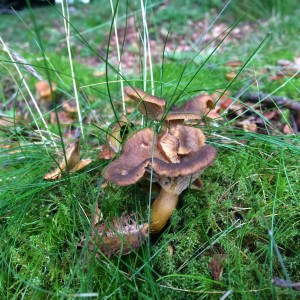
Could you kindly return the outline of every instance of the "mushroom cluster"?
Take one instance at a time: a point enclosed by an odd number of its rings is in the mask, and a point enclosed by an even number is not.
[[[142,178],[150,178],[161,186],[161,190],[157,198],[153,203],[151,207],[151,216],[150,233],[157,233],[162,230],[177,205],[179,195],[184,190],[194,181],[198,178],[205,169],[212,164],[216,156],[216,149],[209,145],[205,145],[205,138],[203,133],[200,128],[195,128],[179,124],[160,134],[156,135],[153,129],[149,128],[145,128],[135,134],[127,141],[123,147],[121,155],[110,164],[107,169],[105,175],[106,179],[118,185],[123,186],[134,184]]]
[[[143,91],[136,88],[126,87],[125,92],[129,98],[133,100],[139,110],[145,117],[159,121],[163,125],[160,133],[156,133],[153,128],[144,128],[139,131],[133,133],[131,137],[126,141],[122,148],[120,156],[111,162],[106,169],[104,175],[105,179],[120,186],[128,186],[136,183],[141,179],[147,179],[159,184],[161,188],[159,195],[154,201],[151,206],[151,224],[140,225],[142,235],[144,239],[147,233],[145,228],[149,229],[150,233],[159,233],[165,226],[171,215],[176,208],[180,193],[195,182],[200,183],[199,176],[207,167],[212,165],[216,157],[217,151],[213,146],[205,144],[205,137],[201,129],[186,125],[185,122],[193,120],[201,120],[209,108],[213,107],[213,103],[208,99],[203,99],[206,101],[197,101],[192,105],[191,103],[182,108],[175,108],[166,114],[166,102],[162,99],[148,94]],[[112,247],[117,254],[116,247],[112,245],[111,241],[115,237],[111,236],[111,240],[107,238],[103,241],[106,245]],[[131,240],[129,231],[124,232],[124,241],[127,243]],[[126,254],[130,252],[127,245]],[[117,245],[122,246],[120,239]],[[136,244],[131,248],[136,249]],[[195,109],[195,105],[198,105],[198,109]]]

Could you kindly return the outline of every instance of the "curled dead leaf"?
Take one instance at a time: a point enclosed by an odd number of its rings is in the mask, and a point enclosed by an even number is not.
[[[289,124],[285,124],[283,127],[282,132],[285,134],[289,135],[290,134],[294,134],[294,133],[290,125]]]
[[[63,111],[61,111],[57,112],[57,113],[60,125],[61,124],[71,124],[75,121],[74,120],[67,112]],[[55,112],[51,112],[50,115],[50,123],[52,124],[56,124],[57,122],[57,117]]]
[[[209,269],[210,269],[213,280],[217,281],[221,281],[224,267],[225,256],[224,254],[216,253],[214,254],[213,254],[212,258],[209,264]]]
[[[77,171],[81,170],[91,163],[94,160],[90,159],[83,159],[79,161],[75,167],[71,170],[70,169],[70,173],[73,173]]]
[[[101,147],[101,151],[98,156],[99,159],[104,159],[108,160],[113,158],[116,154],[110,147],[106,145],[102,145]]]
[[[60,178],[61,178],[61,173],[65,171],[66,171],[67,167],[70,172],[76,167],[79,162],[80,153],[79,148],[79,140],[76,140],[66,151],[66,155],[63,159],[58,168],[53,171],[54,172],[47,173],[44,177],[45,180],[56,180]]]
[[[70,102],[64,102],[62,105],[63,108],[67,113],[72,114],[77,113],[77,107],[72,105]]]

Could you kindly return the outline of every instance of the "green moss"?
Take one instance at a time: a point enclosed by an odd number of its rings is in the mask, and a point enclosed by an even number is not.
[[[77,246],[83,235],[90,236],[92,214],[97,200],[106,222],[125,212],[134,213],[146,223],[149,212],[149,193],[142,182],[125,188],[111,184],[104,190],[99,188],[103,168],[108,162],[95,162],[85,170],[54,182],[45,182],[42,177],[54,166],[52,155],[55,148],[31,140],[26,134],[36,129],[32,123],[22,128],[17,127],[1,132],[1,142],[6,143],[10,138],[18,143],[14,149],[0,149],[0,194],[0,240],[0,299],[54,299],[72,297],[81,293],[99,293],[99,298],[130,299],[168,299],[219,299],[229,290],[231,299],[297,299],[296,291],[276,288],[270,283],[274,276],[300,281],[299,265],[300,253],[299,203],[300,193],[299,183],[298,136],[269,136],[235,130],[228,122],[217,127],[212,124],[203,126],[210,144],[218,147],[218,156],[214,165],[206,170],[202,177],[204,185],[201,191],[187,189],[182,194],[177,208],[163,232],[156,236],[151,236],[137,252],[110,260],[104,257],[97,258],[95,252]],[[236,46],[230,43],[221,47],[204,63],[212,49],[206,48],[195,57],[196,50],[186,53],[166,53],[163,68],[156,61],[154,67],[155,93],[179,105],[200,92],[211,92],[228,87],[234,96],[249,79],[256,78],[255,90],[299,99],[299,78],[269,81],[278,59],[294,60],[300,47],[294,43],[298,37],[298,26],[294,16],[290,15],[278,31],[274,30],[272,38],[259,52],[255,50],[269,29],[263,22],[250,38]],[[72,39],[73,63],[83,117],[87,117],[92,111],[95,125],[85,124],[86,140],[82,141],[82,157],[91,157],[96,160],[100,151],[96,147],[105,140],[106,134],[97,127],[106,130],[106,124],[115,121],[110,103],[112,101],[117,114],[122,111],[119,82],[113,72],[109,73],[110,96],[107,90],[106,79],[93,76],[94,66],[88,67],[82,59],[96,56],[91,48],[98,49],[109,29],[111,18],[109,5],[99,9],[96,0],[91,5],[91,15],[83,13],[88,6],[76,6],[73,25],[82,32],[89,45],[81,45],[76,38]],[[58,101],[66,101],[74,98],[73,85],[66,46],[60,44],[65,34],[48,26],[57,20],[58,11],[41,9],[41,13],[49,13],[48,18],[38,19],[40,34],[49,38],[43,40],[46,55],[51,63],[50,78],[58,85]],[[11,26],[4,34],[4,40],[9,41],[12,49],[21,54],[46,78],[41,52],[35,44],[34,35],[22,27],[15,16],[3,16],[0,30],[9,18]],[[186,21],[198,18],[198,9],[169,10],[177,3],[171,3],[169,9],[154,5],[153,14],[157,24],[164,24],[168,17],[178,22],[177,27],[184,32]],[[13,65],[7,62],[8,54],[1,54],[0,80],[5,83],[0,92],[7,114],[14,117],[14,110],[8,107],[6,88],[16,83],[5,80],[11,75],[25,92]],[[227,81],[226,74],[230,69],[225,62],[238,58],[245,63],[252,56],[252,60],[232,85]],[[218,282],[213,280],[210,264],[213,256],[220,252],[224,254],[222,279]],[[261,12],[268,12],[270,1],[262,7],[258,5],[251,18],[259,16]],[[130,82],[143,89],[142,76],[135,74]],[[33,92],[36,79],[28,75],[20,64],[26,76],[26,81]],[[32,24],[31,15],[26,11],[21,14],[25,24]],[[49,109],[41,106],[44,119],[49,120]],[[159,32],[148,21],[150,35]],[[120,15],[125,16],[125,2],[120,4]],[[225,21],[231,20],[233,16],[224,12]],[[58,133],[56,125],[50,125],[51,132]],[[20,93],[16,97],[18,103],[24,103]],[[139,115],[135,112],[130,117],[139,121]],[[219,7],[219,1],[215,1],[212,7]],[[199,5],[191,1],[192,8]],[[210,5],[203,2],[203,9]],[[83,32],[95,25],[90,32]],[[79,89],[87,84],[92,86]],[[262,72],[267,65],[267,73]]]

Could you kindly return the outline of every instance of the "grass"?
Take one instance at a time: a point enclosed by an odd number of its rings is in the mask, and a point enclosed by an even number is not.
[[[120,77],[117,73],[118,65],[112,61],[112,70],[105,59],[108,43],[113,40],[114,32],[111,6],[94,2],[85,6],[77,5],[70,13],[72,59],[79,103],[82,112],[84,137],[81,141],[81,156],[94,158],[94,162],[82,171],[53,182],[44,181],[43,176],[55,165],[53,157],[66,146],[60,140],[68,140],[63,134],[75,128],[50,123],[50,112],[60,111],[62,103],[74,100],[74,90],[62,16],[60,8],[42,8],[32,11],[26,10],[15,15],[3,15],[0,30],[3,41],[8,44],[10,50],[25,58],[40,75],[56,83],[58,92],[55,101],[47,106],[39,103],[42,114],[56,143],[51,142],[51,136],[44,132],[42,140],[36,130],[36,123],[45,131],[41,118],[33,107],[29,122],[19,123],[15,116],[20,110],[24,116],[29,109],[23,104],[28,97],[24,80],[36,98],[34,85],[37,80],[21,62],[17,64],[24,77],[20,78],[7,53],[0,53],[1,114],[12,118],[13,126],[1,125],[1,145],[13,145],[13,148],[1,148],[0,190],[1,194],[0,207],[1,240],[0,247],[0,299],[76,298],[127,299],[218,299],[227,297],[231,299],[297,299],[297,291],[272,286],[271,278],[278,277],[300,282],[299,263],[300,259],[299,228],[299,135],[264,135],[241,130],[229,119],[223,122],[205,124],[203,128],[209,143],[218,149],[218,157],[214,165],[203,173],[204,188],[200,191],[186,190],[180,197],[179,204],[163,233],[149,238],[143,247],[127,256],[108,259],[103,256],[99,259],[86,247],[76,248],[82,237],[91,235],[91,219],[97,200],[105,219],[109,220],[125,211],[138,213],[144,221],[148,215],[148,197],[142,184],[126,187],[112,185],[100,190],[101,172],[108,162],[97,159],[99,151],[98,147],[106,138],[107,125],[122,114]],[[183,5],[180,0],[162,8],[158,2],[147,3],[148,29],[150,38],[161,43],[160,35],[167,31],[174,47],[164,53],[153,46],[151,50],[155,58],[152,69],[156,95],[179,104],[202,91],[212,92],[227,89],[234,95],[251,79],[256,79],[248,90],[279,94],[299,100],[299,78],[284,77],[279,81],[268,80],[278,59],[293,59],[299,54],[297,13],[293,9],[294,1],[288,5],[279,1],[268,1],[263,8],[258,2],[243,18],[243,12],[252,6],[246,1],[246,8],[233,0],[217,19],[214,11],[220,11],[225,6],[217,0],[211,5],[205,3],[199,16],[196,2],[192,1]],[[193,43],[188,20],[196,21],[204,18],[212,25],[211,31],[222,21],[231,26],[251,22],[254,29],[249,36],[233,39],[234,31],[223,40],[215,36],[201,44]],[[122,56],[133,53],[138,59],[138,64],[123,69],[124,84],[151,90],[149,67],[145,71],[143,46],[140,38],[135,48],[128,52],[125,44],[120,46]],[[126,17],[134,16],[140,31],[140,37],[145,38],[140,2],[132,4],[120,2],[117,26],[126,26]],[[238,58],[245,64],[235,81],[229,83],[225,75],[231,70],[225,63]],[[223,270],[221,281],[213,280],[210,263],[215,256]],[[132,122],[139,123],[142,117],[136,110],[128,116]],[[107,68],[107,76],[95,77],[94,72]],[[191,47],[186,51],[181,50],[180,40]],[[182,10],[174,9],[179,3],[183,6]],[[106,37],[111,28],[111,38]],[[93,120],[85,121],[91,114]]]

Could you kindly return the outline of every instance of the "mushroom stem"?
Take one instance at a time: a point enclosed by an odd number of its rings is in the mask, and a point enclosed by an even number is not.
[[[162,188],[161,189],[160,193],[158,196],[154,201],[151,206],[151,217],[150,232],[153,233],[159,233],[165,226],[168,220],[175,209],[178,201],[179,195],[166,190]]]

